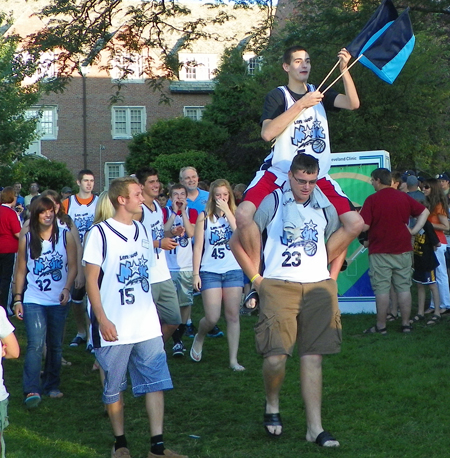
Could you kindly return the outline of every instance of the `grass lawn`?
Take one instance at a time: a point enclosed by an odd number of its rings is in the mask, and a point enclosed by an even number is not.
[[[447,397],[450,378],[449,350],[450,346],[450,321],[445,319],[434,327],[417,325],[410,335],[401,334],[399,320],[388,324],[388,336],[364,335],[362,331],[375,323],[374,315],[344,315],[343,320],[344,337],[342,353],[324,358],[323,425],[342,443],[339,449],[325,449],[305,441],[305,416],[299,389],[299,358],[295,356],[288,361],[286,378],[281,397],[281,412],[285,426],[282,438],[275,441],[266,436],[262,424],[264,398],[261,371],[262,359],[255,353],[253,331],[256,317],[241,317],[241,340],[239,362],[246,367],[245,373],[232,372],[228,367],[226,338],[206,339],[202,363],[193,363],[187,354],[181,359],[173,359],[169,350],[169,364],[175,388],[166,393],[165,440],[167,447],[194,458],[268,458],[332,456],[337,458],[402,457],[447,457],[450,453],[450,418]],[[71,349],[68,344],[74,334],[73,320],[70,314],[63,356],[73,364],[63,368],[61,389],[65,396],[58,400],[44,399],[37,409],[29,412],[24,408],[21,383],[25,344],[23,324],[13,320],[22,350],[19,360],[3,361],[6,385],[10,395],[9,414],[10,424],[5,433],[8,458],[109,458],[113,440],[112,432],[102,404],[98,371],[92,372],[93,357],[81,349]],[[128,390],[125,396],[126,433],[132,458],[146,458],[149,448],[148,423],[142,398],[134,399]],[[201,300],[197,296],[194,311],[194,323],[202,316]],[[226,332],[225,324],[222,319],[218,325]],[[185,343],[189,349],[192,340],[186,338]]]

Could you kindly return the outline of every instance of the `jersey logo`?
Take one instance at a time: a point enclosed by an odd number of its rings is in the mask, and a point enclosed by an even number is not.
[[[292,144],[298,148],[296,153],[304,152],[306,147],[310,145],[314,153],[319,154],[325,150],[326,146],[324,139],[326,138],[323,127],[321,126],[321,122],[317,120],[314,121],[310,118],[304,122],[300,120],[301,125],[296,125],[292,139],[291,137]]]
[[[210,245],[215,246],[225,245],[228,251],[230,250],[229,241],[232,235],[232,229],[227,225],[224,224],[220,227],[211,228],[211,233],[209,241]]]
[[[289,249],[299,247],[303,247],[306,255],[311,257],[315,255],[317,251],[318,233],[317,229],[317,225],[311,219],[310,222],[305,223],[300,235],[295,241],[288,238],[287,233],[283,230],[283,235],[280,239],[282,244],[288,247]]]
[[[83,242],[84,235],[87,231],[93,224],[94,219],[94,215],[85,214],[83,215],[77,214],[74,218],[74,222],[79,232],[80,237],[80,241]]]
[[[158,222],[153,225],[152,225],[151,229],[152,233],[152,239],[155,240],[159,240],[164,238],[164,230],[159,220]]]
[[[117,278],[118,282],[127,286],[137,283],[141,283],[141,287],[144,292],[149,292],[148,269],[147,265],[148,261],[143,255],[139,259],[127,260],[125,262],[121,262],[119,268],[119,273],[117,274]],[[134,255],[126,256],[121,256],[121,261],[127,258],[132,258],[138,255],[135,253]]]
[[[50,275],[53,281],[57,281],[61,280],[62,276],[61,270],[63,269],[63,258],[61,254],[56,252],[48,252],[44,255],[35,260],[33,269],[33,273],[39,278]]]

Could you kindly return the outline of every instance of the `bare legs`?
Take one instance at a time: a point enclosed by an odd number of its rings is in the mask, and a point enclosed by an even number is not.
[[[201,353],[205,337],[210,330],[216,325],[220,317],[221,311],[222,298],[223,296],[225,318],[227,323],[227,335],[229,350],[230,367],[235,369],[238,365],[237,356],[239,344],[240,333],[239,306],[242,292],[242,288],[238,287],[233,287],[229,288],[213,288],[202,291],[202,297],[204,306],[205,316],[199,321],[198,333],[195,340],[195,345],[194,349],[196,353]]]
[[[163,431],[164,401],[164,396],[162,391],[156,391],[158,392],[146,393],[145,398],[146,408],[149,420],[150,430],[151,436],[160,435]],[[120,436],[124,435],[124,416],[123,397],[121,393],[119,401],[111,404],[106,404],[106,408],[110,419],[113,430],[114,436]]]
[[[306,436],[307,441],[314,442],[319,434],[324,431],[321,421],[322,383],[322,355],[303,355],[301,359],[300,372],[301,390],[306,412],[307,431]],[[275,413],[279,412],[279,395],[284,380],[285,374],[286,355],[273,355],[265,358],[263,364],[263,372],[266,400],[266,413]],[[277,435],[281,434],[282,426],[267,426],[270,432]],[[329,447],[339,445],[338,441],[327,441],[324,445]]]
[[[327,243],[327,248],[328,258],[330,265],[330,275],[333,279],[337,280],[338,275],[345,259],[347,249],[350,244],[362,231],[364,224],[362,217],[355,211],[350,211],[338,216],[342,225],[330,238]]]

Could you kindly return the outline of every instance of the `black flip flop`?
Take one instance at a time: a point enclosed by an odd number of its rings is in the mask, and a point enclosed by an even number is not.
[[[270,431],[269,432],[268,426],[283,426],[281,418],[280,413],[264,413],[264,428],[266,432],[270,437],[274,438],[278,438],[282,435],[283,431],[282,430],[280,434],[275,434]]]
[[[258,309],[259,303],[259,296],[256,290],[251,290],[245,298],[242,307],[242,309],[246,311],[247,312],[253,312]],[[248,301],[252,299],[255,299],[256,303],[257,304],[253,307],[248,307]]]
[[[328,447],[324,444],[329,441],[334,441],[338,442],[328,431],[324,431],[318,435],[315,441],[316,444],[323,447]],[[336,447],[339,445],[334,445],[331,447]]]

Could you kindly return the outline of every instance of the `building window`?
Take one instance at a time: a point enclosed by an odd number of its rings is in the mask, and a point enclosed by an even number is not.
[[[30,76],[24,77],[24,84],[26,85],[35,83],[40,80],[49,80],[53,79],[57,77],[57,65],[58,53],[47,51],[40,54],[36,70],[34,74]],[[21,53],[21,60],[25,62],[29,61],[32,57],[26,52]]]
[[[108,190],[111,183],[113,179],[125,176],[125,162],[105,162],[104,168],[105,176],[105,185],[104,190]]]
[[[141,83],[145,81],[144,70],[144,59],[142,55],[135,53],[128,53],[121,51],[114,56],[112,63],[111,76],[114,81],[121,80],[126,80],[129,82]]]
[[[181,65],[179,75],[180,81],[208,81],[213,79],[218,65],[216,54],[203,54],[179,53],[178,57]]]
[[[40,107],[33,107],[27,110],[26,113],[27,118],[36,118],[37,122],[36,131],[39,136],[41,140],[56,140],[58,135],[57,118],[57,106],[44,106]]]
[[[146,127],[146,114],[145,107],[112,107],[112,135],[113,139],[130,139],[135,134],[144,132]]]
[[[262,59],[260,56],[256,56],[252,54],[248,54],[243,56],[243,57],[247,64],[247,72],[249,75],[253,75],[262,69]]]
[[[203,112],[205,108],[204,106],[186,106],[183,108],[183,112],[184,116],[196,121],[200,121],[202,118]]]

